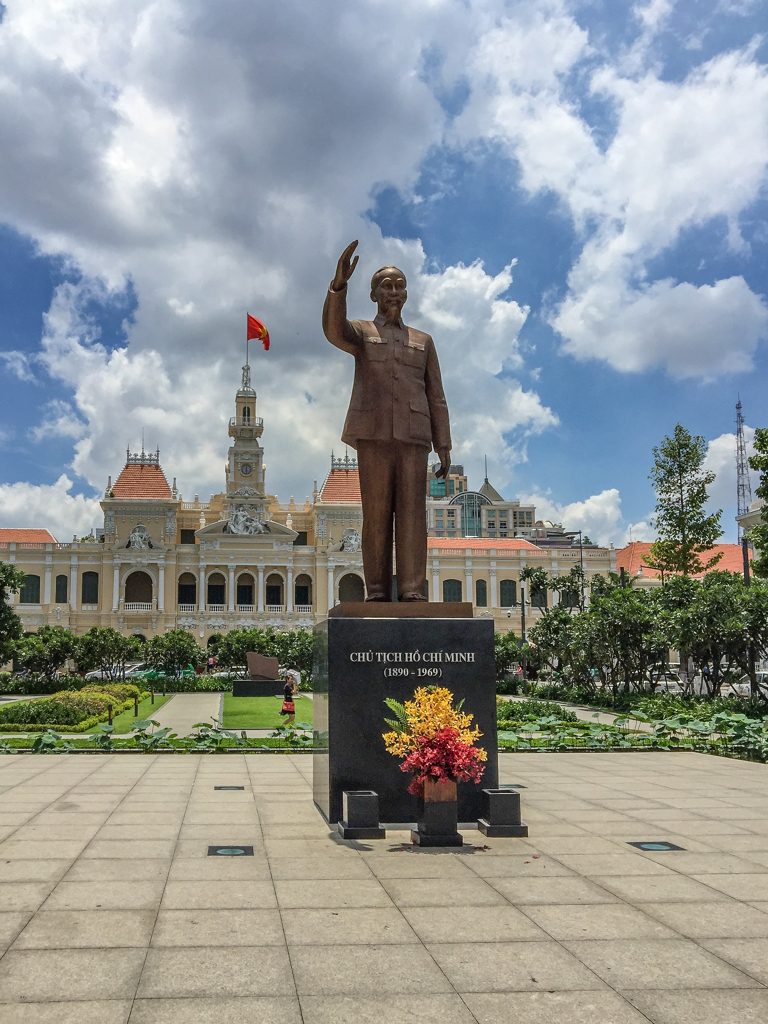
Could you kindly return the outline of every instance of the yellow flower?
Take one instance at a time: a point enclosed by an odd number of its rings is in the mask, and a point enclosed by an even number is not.
[[[473,715],[460,711],[453,707],[453,695],[446,687],[418,687],[412,700],[405,702],[404,706],[407,718],[407,732],[387,732],[383,737],[387,751],[396,756],[405,756],[418,747],[418,738],[423,737],[431,739],[438,730],[448,727],[458,729],[460,740],[472,746],[482,734],[478,726],[472,726]],[[477,754],[482,760],[486,760],[486,752],[480,749]]]

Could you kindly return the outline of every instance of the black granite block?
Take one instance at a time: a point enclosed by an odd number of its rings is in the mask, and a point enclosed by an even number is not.
[[[384,717],[394,717],[384,703],[385,696],[402,702],[412,697],[416,687],[434,684],[446,686],[474,717],[483,734],[478,744],[489,754],[481,784],[458,784],[458,821],[476,821],[481,815],[481,788],[496,788],[498,781],[493,621],[484,619],[376,618],[333,617],[316,626],[313,676],[314,702],[314,800],[330,823],[342,820],[342,797],[344,790],[372,789],[379,795],[379,813],[381,824],[415,824],[418,814],[417,798],[406,791],[412,777],[400,770],[400,760],[387,753],[381,734],[388,730]]]
[[[482,801],[483,817],[494,825],[520,825],[520,794],[514,790],[482,788]]]
[[[433,847],[437,848],[454,847],[463,847],[463,839],[460,833],[456,832],[447,834],[428,834],[424,833],[419,830],[411,830],[411,839],[414,844],[423,847]]]
[[[478,827],[479,831],[488,837],[492,838],[511,837],[528,837],[528,827],[525,823],[520,823],[516,825],[494,825],[485,819],[481,818],[478,821]]]
[[[233,697],[254,697],[283,695],[284,683],[280,680],[268,681],[245,679],[237,679],[233,681]]]

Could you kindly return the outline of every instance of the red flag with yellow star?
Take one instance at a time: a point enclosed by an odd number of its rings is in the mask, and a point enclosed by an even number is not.
[[[247,313],[247,340],[260,339],[263,343],[263,347],[265,351],[269,351],[270,343],[269,332],[264,324],[259,320]]]

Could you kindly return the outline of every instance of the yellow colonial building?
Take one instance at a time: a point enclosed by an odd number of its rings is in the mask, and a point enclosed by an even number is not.
[[[27,632],[46,624],[62,625],[80,635],[93,625],[112,626],[127,635],[147,637],[170,628],[187,628],[204,645],[213,635],[244,627],[311,628],[337,601],[364,599],[361,547],[362,508],[356,460],[333,458],[325,481],[302,503],[281,503],[267,492],[261,440],[264,428],[246,365],[230,423],[224,490],[207,501],[185,501],[162,471],[159,452],[126,453],[126,463],[113,484],[110,478],[102,503],[104,526],[92,537],[61,544],[46,530],[0,530],[0,560],[16,564],[26,575],[24,587],[12,600]],[[473,601],[476,616],[494,618],[497,629],[521,631],[519,572],[526,566],[541,566],[553,577],[581,564],[589,576],[616,570],[615,550],[578,542],[556,525],[536,522],[534,507],[503,500],[487,481],[478,492],[469,491],[462,467],[452,467],[453,494],[439,492],[428,479],[428,598],[433,601]],[[544,605],[526,608],[527,624],[532,624]]]

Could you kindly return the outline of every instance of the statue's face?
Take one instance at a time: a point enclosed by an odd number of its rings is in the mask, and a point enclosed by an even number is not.
[[[403,306],[407,298],[406,282],[403,274],[393,268],[391,272],[379,279],[372,296],[378,305],[378,311],[389,320],[396,320],[400,315]]]

